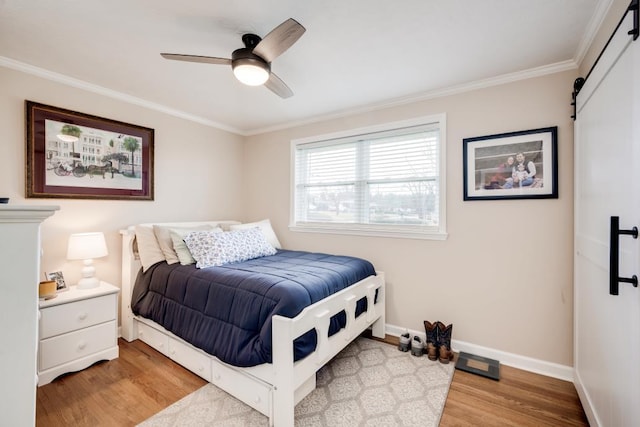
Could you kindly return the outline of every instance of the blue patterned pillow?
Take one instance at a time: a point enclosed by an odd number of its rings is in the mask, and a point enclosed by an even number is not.
[[[257,227],[253,228],[219,233],[208,231],[196,231],[188,234],[183,238],[191,254],[196,261],[196,268],[203,268],[222,265],[233,262],[238,262],[265,256],[276,254],[276,249],[268,242],[260,229]]]

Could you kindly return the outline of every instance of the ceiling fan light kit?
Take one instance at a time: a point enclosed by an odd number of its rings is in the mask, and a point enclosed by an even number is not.
[[[269,76],[269,71],[262,66],[254,64],[249,63],[245,64],[234,64],[233,69],[234,74],[237,79],[242,83],[249,86],[259,86],[264,84],[268,80]]]
[[[231,64],[234,75],[243,84],[251,86],[264,86],[282,98],[288,98],[294,94],[291,90],[278,76],[271,72],[271,62],[294,44],[304,33],[306,29],[294,19],[290,18],[274,29],[262,39],[254,34],[245,34],[241,37],[245,47],[233,51],[231,59],[225,58],[180,54],[160,53],[165,59],[212,64]]]
[[[259,86],[264,84],[269,78],[271,65],[258,56],[252,53],[252,49],[248,48],[242,48],[233,52],[232,57],[232,67],[235,77],[243,84],[251,86]]]

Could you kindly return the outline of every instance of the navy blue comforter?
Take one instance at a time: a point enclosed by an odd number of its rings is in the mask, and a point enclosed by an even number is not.
[[[351,257],[294,251],[279,250],[276,255],[204,269],[196,269],[194,265],[185,266],[163,262],[154,265],[144,273],[139,273],[132,296],[132,309],[134,313],[154,321],[188,342],[225,362],[236,366],[245,367],[271,362],[271,315],[295,317],[306,307],[375,273],[374,267],[368,261]],[[294,347],[295,359],[299,360],[313,351],[316,341],[314,330],[296,340]],[[344,315],[332,318],[331,330],[336,331],[344,321]],[[359,303],[359,311],[366,311],[366,299]]]

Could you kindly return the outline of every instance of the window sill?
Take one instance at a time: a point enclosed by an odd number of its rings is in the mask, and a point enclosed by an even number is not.
[[[353,228],[325,226],[312,226],[308,225],[302,226],[290,225],[289,230],[295,232],[319,233],[324,234],[354,235],[371,237],[394,238],[432,240],[446,240],[448,236],[447,232],[435,231],[409,230],[375,229],[373,228]]]

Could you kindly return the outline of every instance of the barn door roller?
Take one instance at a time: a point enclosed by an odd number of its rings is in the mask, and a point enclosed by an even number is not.
[[[639,20],[640,11],[639,0],[632,0],[630,6],[629,4],[628,11],[632,11],[634,15],[633,20],[634,21],[633,25],[634,25],[633,29],[628,32],[628,34],[633,36],[634,41],[639,37],[640,31],[640,18]]]
[[[633,40],[636,41],[640,35],[640,0],[631,0],[629,5],[618,25],[611,36],[610,40],[617,31],[620,25],[626,17],[628,13],[633,13],[633,28],[628,31],[628,35],[632,36]],[[573,109],[572,119],[576,121],[577,113],[576,98],[579,92],[606,49],[608,46],[609,42],[607,42],[585,78],[580,77],[574,81],[571,105]]]

